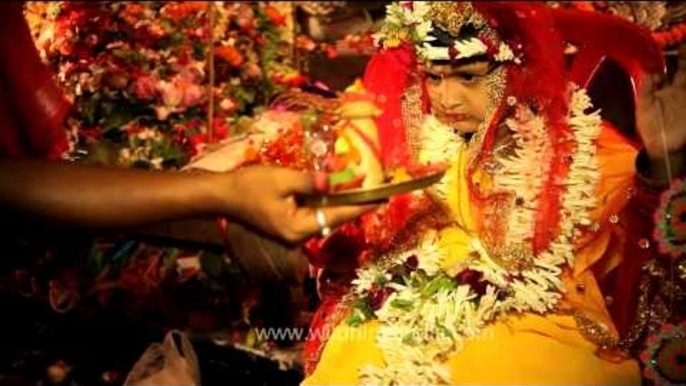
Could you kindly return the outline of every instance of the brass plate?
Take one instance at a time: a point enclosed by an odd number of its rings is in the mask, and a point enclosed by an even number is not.
[[[383,201],[394,195],[402,194],[426,188],[438,182],[445,174],[447,170],[440,170],[423,177],[397,183],[389,183],[381,185],[372,189],[352,189],[338,192],[326,195],[301,195],[298,200],[301,205],[309,207],[319,207],[362,204],[371,203]]]

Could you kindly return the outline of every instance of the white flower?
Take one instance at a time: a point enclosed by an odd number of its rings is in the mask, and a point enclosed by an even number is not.
[[[487,47],[479,38],[471,38],[467,40],[456,40],[453,45],[453,46],[457,52],[456,58],[451,58],[449,48],[447,47],[436,47],[426,43],[431,40],[425,39],[421,49],[425,57],[429,60],[446,60],[467,58],[487,53]]]
[[[163,158],[159,157],[155,157],[157,158],[153,158],[150,162],[154,169],[160,170],[162,167]]]
[[[415,17],[417,18],[421,18],[422,19],[426,17],[431,8],[431,2],[423,1],[416,1],[414,2],[413,3],[413,12]]]
[[[449,162],[459,150],[463,143],[462,137],[455,133],[451,128],[440,121],[433,115],[427,115],[422,125],[421,147],[419,156],[422,163],[435,162]]]
[[[421,48],[421,55],[428,60],[450,60],[449,49],[446,47],[438,47],[432,46],[425,42]]]
[[[472,38],[468,40],[457,40],[454,44],[455,49],[458,51],[457,59],[467,58],[487,53],[488,47],[478,38]]]
[[[131,150],[128,148],[122,148],[120,151],[120,158],[124,161],[129,161],[131,158]]]
[[[435,38],[429,37],[429,33],[432,29],[432,25],[431,21],[424,21],[419,23],[415,26],[415,30],[416,32],[418,37],[423,41],[430,41],[429,39],[433,40]]]
[[[386,17],[385,22],[390,24],[397,25],[404,25],[407,18],[409,14],[409,9],[407,16],[405,13],[406,9],[399,3],[394,3],[386,6]]]
[[[436,231],[432,231],[425,235],[421,245],[417,254],[419,256],[418,261],[418,268],[430,275],[435,275],[440,270],[444,257],[443,251],[438,247],[436,239]]]
[[[369,268],[361,269],[357,270],[357,278],[350,283],[355,287],[355,292],[359,294],[365,293],[371,289],[373,285],[377,282],[379,278],[383,277],[389,282],[392,276],[388,273],[381,272],[377,267],[367,267]]]
[[[500,62],[509,61],[515,59],[514,53],[508,45],[504,43],[500,43],[498,50],[499,50],[496,56],[495,55],[495,60]]]

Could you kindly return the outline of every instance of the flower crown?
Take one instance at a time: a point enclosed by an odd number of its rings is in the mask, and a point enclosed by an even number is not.
[[[373,35],[375,45],[381,48],[394,48],[409,43],[413,45],[420,61],[428,61],[445,60],[452,61],[485,55],[495,61],[502,62],[513,62],[518,64],[522,61],[507,44],[499,40],[496,34],[471,4],[457,4],[450,2],[403,1],[388,5],[385,19],[379,32]]]

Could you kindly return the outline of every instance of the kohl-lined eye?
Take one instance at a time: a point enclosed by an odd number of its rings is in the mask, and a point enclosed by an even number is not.
[[[433,83],[438,83],[444,79],[444,75],[439,73],[435,73],[427,72],[426,74],[429,81]]]
[[[478,82],[481,78],[481,76],[473,74],[465,73],[461,73],[459,74],[455,74],[455,76],[461,83],[466,84],[473,84]]]

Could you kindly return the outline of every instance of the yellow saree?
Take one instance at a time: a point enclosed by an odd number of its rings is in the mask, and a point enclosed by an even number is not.
[[[512,314],[487,325],[478,336],[467,340],[446,360],[451,372],[451,384],[526,384],[639,385],[641,381],[638,362],[627,359],[610,360],[597,355],[598,346],[587,339],[576,318],[567,314]],[[592,214],[592,219],[600,225],[593,236],[580,241],[576,247],[574,268],[564,276],[566,291],[560,307],[578,311],[614,332],[603,298],[596,282],[619,262],[621,258],[618,247],[621,243],[622,234],[612,227],[612,222],[609,218],[626,204],[626,189],[631,186],[634,171],[633,162],[637,151],[610,128],[605,127],[597,141],[597,156],[601,179],[596,191],[600,206]],[[380,322],[370,321],[355,328],[342,324],[335,328],[324,349],[317,367],[304,381],[302,385],[344,385],[360,383],[359,372],[366,365],[384,365],[384,353],[377,347],[376,338]],[[445,229],[440,233],[439,244],[447,256],[442,267],[446,273],[466,253],[474,228],[466,182],[462,177],[449,193],[449,201],[459,226]],[[465,175],[466,160],[465,154],[459,154],[451,171],[458,178]]]

